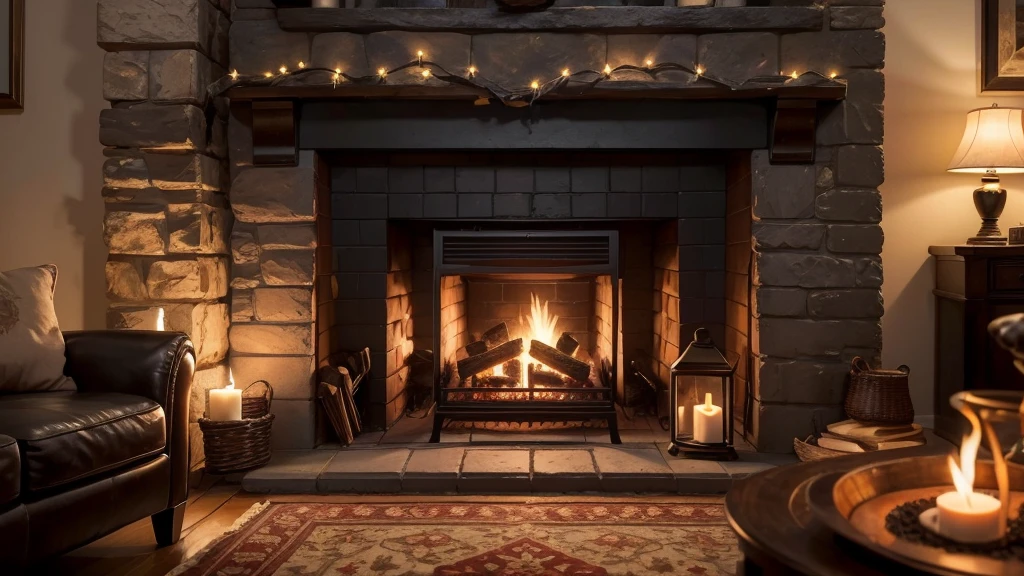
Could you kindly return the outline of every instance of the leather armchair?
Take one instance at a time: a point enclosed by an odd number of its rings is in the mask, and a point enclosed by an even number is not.
[[[0,566],[7,560],[21,566],[80,546],[150,515],[158,544],[170,545],[179,539],[186,499],[189,467],[188,424],[190,390],[195,368],[195,352],[187,336],[181,333],[130,331],[84,331],[66,333],[65,374],[76,380],[77,392],[50,392],[0,395],[0,542]],[[6,546],[10,543],[23,543],[16,548]]]

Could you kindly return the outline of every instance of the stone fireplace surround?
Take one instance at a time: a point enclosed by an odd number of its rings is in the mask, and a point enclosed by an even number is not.
[[[717,165],[729,167],[725,189],[703,190],[725,194],[725,211],[710,220],[724,220],[724,260],[697,272],[722,274],[723,347],[750,363],[740,362],[740,379],[751,383],[750,439],[761,451],[788,452],[793,439],[842,416],[840,404],[849,358],[880,355],[881,219],[883,62],[881,0],[780,1],[766,8],[712,8],[694,24],[651,24],[661,7],[610,28],[573,31],[479,30],[453,20],[454,32],[402,22],[403,11],[365,10],[366,19],[387,12],[370,25],[331,24],[331,32],[294,30],[294,19],[269,0],[99,0],[98,41],[108,52],[104,65],[104,94],[112,108],[101,113],[100,141],[108,147],[104,168],[105,236],[110,252],[106,267],[111,327],[150,328],[158,308],[165,308],[167,328],[190,333],[200,355],[191,420],[204,411],[206,390],[226,385],[229,364],[239,385],[263,378],[275,385],[275,445],[280,448],[310,447],[316,436],[312,373],[330,347],[330,322],[316,319],[336,305],[337,266],[386,253],[375,244],[340,247],[330,222],[357,198],[335,191],[338,177],[318,136],[333,125],[307,130],[308,107],[300,107],[300,157],[295,167],[253,166],[250,94],[209,99],[205,87],[232,68],[251,75],[301,61],[358,72],[405,62],[421,46],[427,46],[432,59],[454,70],[473,64],[498,82],[526,85],[534,75],[553,76],[562,68],[592,69],[645,58],[697,63],[735,82],[789,70],[835,72],[850,85],[845,101],[819,104],[814,164],[771,165],[765,145],[719,145]],[[402,87],[446,91],[413,73],[389,79],[381,98],[402,98]],[[612,196],[644,193],[613,189],[610,167],[604,214],[618,218]],[[378,219],[358,222],[359,241],[381,235]],[[345,288],[390,293],[387,276]],[[496,171],[491,213],[510,200],[499,195]],[[193,426],[194,463],[202,458],[198,427]],[[312,99],[348,94],[309,88]],[[694,247],[677,238],[681,263]],[[635,16],[646,7],[605,7]],[[681,137],[679,151],[705,148]],[[680,297],[693,287],[680,270]],[[373,374],[386,397],[388,375]],[[624,109],[647,108],[627,99],[616,104]],[[680,110],[702,110],[686,99],[677,103]],[[529,119],[531,112],[502,109],[492,115],[515,113]],[[542,192],[532,189],[531,217]],[[453,191],[456,208],[471,199]],[[573,19],[572,8],[547,13]],[[543,118],[530,128],[543,133]],[[375,366],[388,366],[378,351]]]

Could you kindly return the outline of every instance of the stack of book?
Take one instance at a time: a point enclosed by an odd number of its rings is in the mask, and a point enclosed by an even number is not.
[[[895,426],[877,425],[861,423],[855,420],[848,420],[828,425],[827,432],[823,432],[816,442],[819,447],[835,451],[849,453],[857,453],[913,447],[926,444],[921,425],[916,424],[900,425]]]

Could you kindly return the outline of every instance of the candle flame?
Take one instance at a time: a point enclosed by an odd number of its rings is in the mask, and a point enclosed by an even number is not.
[[[973,489],[975,478],[975,465],[982,438],[982,429],[980,421],[976,414],[965,406],[961,405],[956,408],[967,418],[971,425],[971,431],[964,436],[960,449],[959,460],[959,466],[951,454],[948,459],[954,485],[958,493],[962,495],[966,502],[970,505],[969,495],[973,493]]]
[[[705,394],[705,409],[710,412],[712,408],[712,393],[709,392]]]
[[[165,311],[162,307],[157,310],[156,331],[165,331]]]
[[[229,383],[227,387],[224,389],[234,389],[235,385],[235,382],[233,377],[233,373],[229,367]]]

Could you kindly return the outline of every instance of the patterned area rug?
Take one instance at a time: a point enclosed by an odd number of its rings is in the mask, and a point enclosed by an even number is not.
[[[277,503],[265,505],[239,528],[211,545],[206,551],[170,573],[174,576],[225,575],[347,575],[351,574],[412,575],[625,575],[668,574],[703,575],[735,574],[740,556],[720,503],[635,503],[500,504],[452,503],[424,504],[328,504]]]

